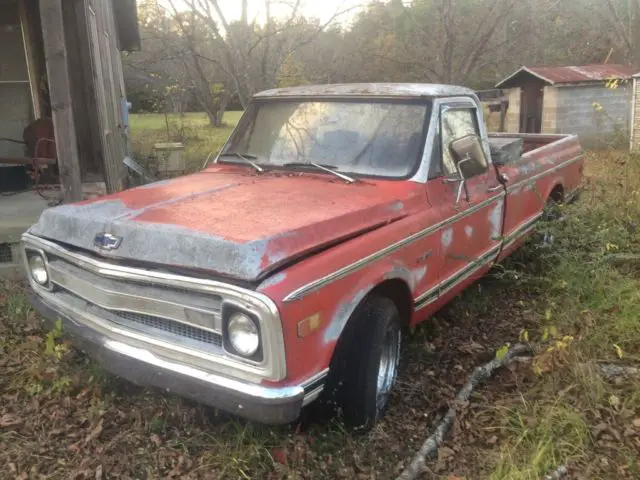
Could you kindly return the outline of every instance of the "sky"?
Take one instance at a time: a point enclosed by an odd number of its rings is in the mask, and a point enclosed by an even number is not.
[[[338,12],[348,11],[341,15],[337,20],[341,23],[347,23],[353,19],[359,8],[366,0],[301,0],[301,6],[300,10],[305,16],[318,18],[322,22],[327,22]],[[241,4],[240,0],[219,0],[222,10],[229,21],[240,18],[241,10]],[[265,0],[248,0],[248,14],[250,22],[255,18],[259,24],[264,22],[265,8]],[[271,0],[271,8],[273,17],[282,17],[286,18],[291,12],[290,5],[294,3],[294,0]],[[184,5],[184,0],[173,0],[178,9],[180,4]]]

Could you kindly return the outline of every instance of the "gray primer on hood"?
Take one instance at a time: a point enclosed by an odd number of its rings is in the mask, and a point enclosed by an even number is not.
[[[30,228],[29,232],[34,235],[68,244],[94,252],[106,258],[122,258],[161,264],[213,271],[223,275],[247,281],[255,281],[264,270],[263,259],[267,251],[267,245],[279,237],[292,235],[288,233],[266,239],[260,239],[246,243],[237,243],[212,235],[173,225],[139,222],[131,219],[146,209],[128,209],[121,200],[103,200],[84,205],[65,205],[45,210],[37,223]],[[95,235],[102,232],[106,232],[123,238],[122,243],[117,250],[110,251],[94,246]],[[273,261],[286,256],[271,254],[269,259]]]

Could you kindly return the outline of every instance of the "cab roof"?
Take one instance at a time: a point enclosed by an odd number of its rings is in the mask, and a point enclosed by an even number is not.
[[[459,86],[438,84],[404,83],[347,83],[340,84],[307,85],[267,90],[258,93],[253,97],[260,99],[267,98],[290,97],[392,97],[404,98],[425,98],[455,96],[469,96],[476,97],[474,91],[468,88]]]

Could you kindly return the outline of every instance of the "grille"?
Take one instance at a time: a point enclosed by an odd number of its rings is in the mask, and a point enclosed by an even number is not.
[[[137,313],[118,311],[111,311],[111,313],[123,320],[123,326],[134,326],[132,324],[151,328],[196,341],[220,347],[222,346],[222,338],[220,334],[183,324],[183,323],[159,317]]]
[[[0,246],[0,263],[12,263],[13,261],[13,254],[11,244],[5,243],[1,243]]]

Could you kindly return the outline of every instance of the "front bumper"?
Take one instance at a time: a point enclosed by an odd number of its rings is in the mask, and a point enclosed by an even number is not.
[[[107,371],[141,386],[154,386],[204,404],[218,408],[258,422],[270,424],[282,424],[291,422],[298,417],[303,406],[317,397],[323,382],[324,373],[311,379],[303,385],[280,387],[269,387],[227,377],[162,358],[147,349],[136,347],[108,337],[80,322],[81,314],[70,309],[62,309],[50,303],[34,291],[30,291],[29,296],[34,307],[41,315],[48,327],[58,320],[62,322],[63,332],[71,337],[76,345],[85,350],[100,363]]]

